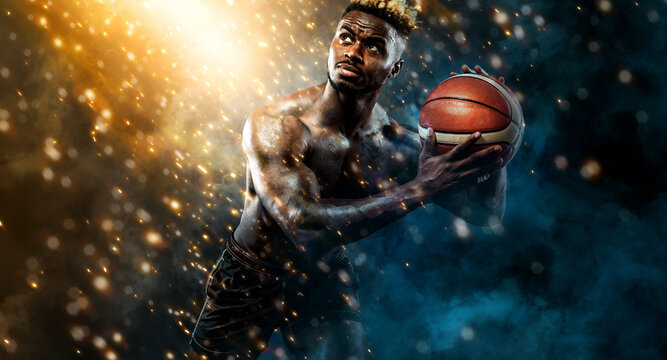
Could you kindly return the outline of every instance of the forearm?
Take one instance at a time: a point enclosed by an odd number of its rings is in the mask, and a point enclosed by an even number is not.
[[[294,219],[293,224],[285,224],[284,228],[292,228],[291,235],[295,241],[306,246],[313,242],[317,242],[327,246],[351,243],[366,237],[379,229],[400,218],[421,205],[427,198],[427,193],[417,181],[412,181],[369,197],[358,199],[319,199],[315,201],[304,203],[298,217]]]

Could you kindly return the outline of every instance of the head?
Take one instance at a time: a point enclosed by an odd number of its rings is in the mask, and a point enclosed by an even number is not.
[[[388,78],[395,77],[400,71],[403,65],[402,54],[405,49],[410,31],[415,28],[416,10],[406,4],[404,0],[352,0],[343,15],[330,46],[327,70],[329,81],[333,88],[339,92],[352,93],[369,93],[381,89]]]

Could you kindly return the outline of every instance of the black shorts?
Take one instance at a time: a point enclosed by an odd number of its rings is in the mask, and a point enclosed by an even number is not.
[[[206,288],[206,299],[201,313],[193,331],[190,344],[194,350],[210,359],[247,358],[255,359],[266,348],[271,334],[280,327],[283,334],[316,325],[320,322],[331,320],[346,320],[361,321],[357,295],[358,279],[347,256],[341,255],[331,261],[321,262],[307,273],[289,274],[284,272],[268,270],[254,259],[244,253],[232,237],[228,242],[209,277]]]

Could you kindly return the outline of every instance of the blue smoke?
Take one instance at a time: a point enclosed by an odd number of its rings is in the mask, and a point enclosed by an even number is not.
[[[525,31],[524,40],[502,36],[488,16],[491,11],[474,11],[464,4],[451,5],[471,26],[464,29],[471,43],[461,47],[443,35],[447,30],[427,22],[422,34],[412,39],[402,83],[388,84],[381,102],[392,105],[397,98],[407,100],[404,122],[415,125],[421,103],[426,95],[419,87],[432,88],[463,64],[480,64],[492,73],[504,74],[510,87],[522,93],[527,129],[521,151],[508,167],[509,181],[507,210],[502,231],[472,227],[473,241],[458,240],[451,215],[430,205],[350,248],[351,257],[360,260],[357,268],[361,278],[360,296],[371,347],[377,359],[657,359],[667,357],[665,264],[667,199],[665,195],[665,149],[664,68],[657,59],[665,56],[664,4],[615,4],[609,13],[593,5],[577,10],[575,2],[530,2],[502,1],[493,6],[520,15],[511,19]],[[592,158],[602,168],[600,177],[587,178],[585,164]],[[502,57],[504,67],[495,70],[488,62],[490,52]],[[624,84],[619,73],[625,68],[633,78]],[[445,41],[444,51],[433,52],[436,42]],[[555,158],[567,159],[567,165],[557,169]],[[477,45],[488,39],[495,43],[491,49]],[[542,28],[534,24],[538,14],[546,21]],[[424,53],[434,59],[425,66]]]

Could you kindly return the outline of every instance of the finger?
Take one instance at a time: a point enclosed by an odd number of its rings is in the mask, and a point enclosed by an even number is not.
[[[482,167],[488,165],[492,167],[502,164],[502,158],[499,157],[503,147],[497,146],[492,147],[483,149],[475,152],[471,154],[464,159],[460,161],[461,168],[466,169],[470,169],[478,167]],[[501,163],[497,163],[499,159]]]
[[[484,174],[489,173],[493,173],[500,168],[504,161],[502,157],[497,157],[492,161],[488,161],[485,166],[481,167],[482,171]]]
[[[450,72],[450,76],[454,76],[458,74],[455,72]]]
[[[498,81],[501,83],[505,83],[505,81],[504,76],[500,76],[499,78],[498,76]]]
[[[503,149],[503,148],[498,145],[479,150],[469,155],[465,159],[461,160],[462,166],[468,166],[472,167],[479,166],[486,163],[495,161],[498,156]]]
[[[471,69],[467,66],[469,65],[463,64],[461,68],[464,73],[475,73],[474,70]]]
[[[434,130],[432,128],[428,128],[428,133],[426,138],[424,142],[424,146],[422,150],[422,154],[430,155],[434,154],[436,146],[435,144],[436,142],[436,138]]]
[[[450,158],[455,158],[467,148],[473,144],[481,137],[481,133],[479,132],[475,132],[475,133],[471,135],[462,142],[456,146],[451,150],[448,154]]]
[[[482,68],[480,67],[482,66],[476,65],[474,68],[474,70],[478,73],[479,73],[489,76],[489,74]]]

